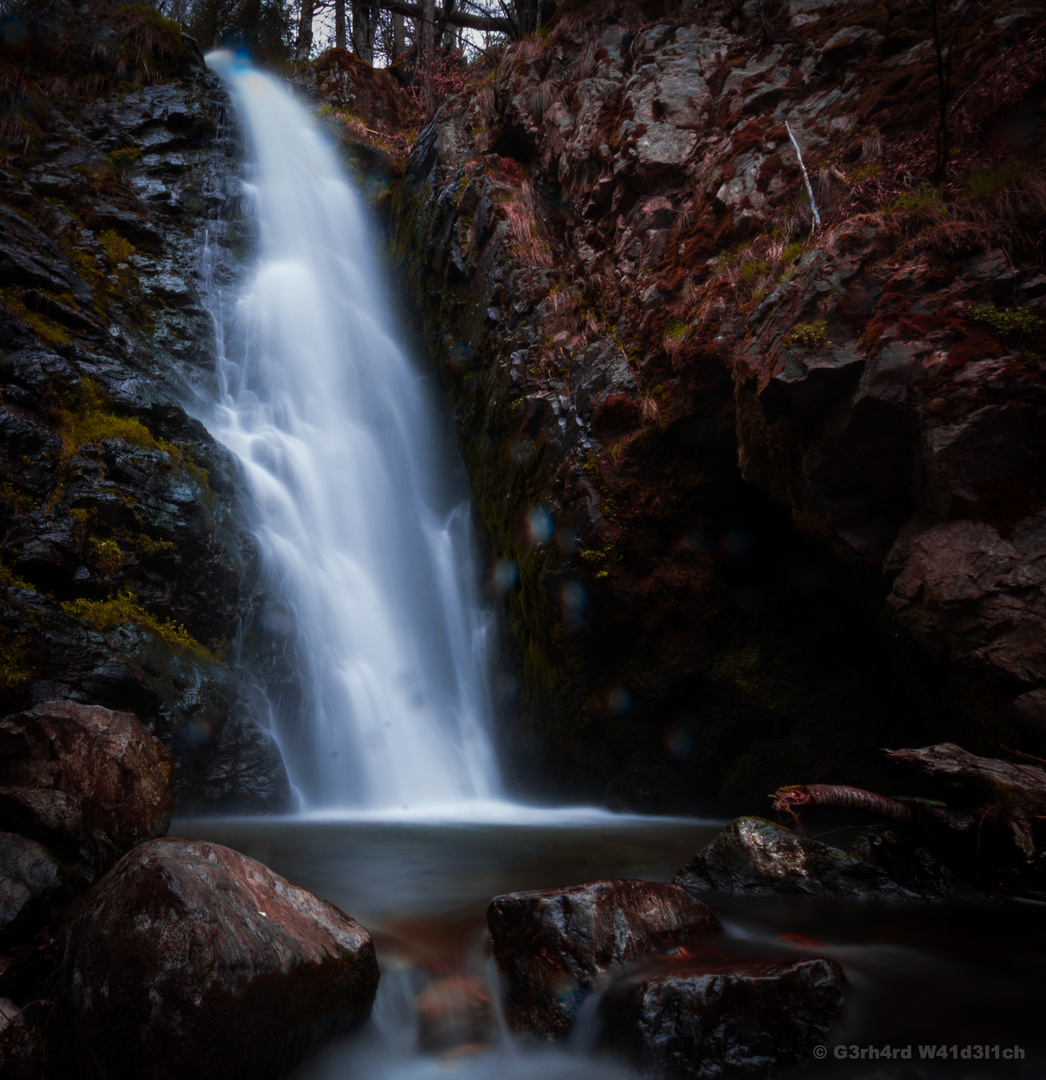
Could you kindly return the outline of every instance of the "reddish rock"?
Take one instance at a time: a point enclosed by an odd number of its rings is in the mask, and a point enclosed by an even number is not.
[[[891,552],[886,566],[896,573],[888,603],[900,623],[924,648],[966,667],[993,669],[1019,684],[1035,687],[1046,673],[1046,512],[1041,512],[1019,523],[1007,539],[994,526],[985,522],[956,521],[919,529],[916,525],[902,533]],[[1026,711],[1029,719],[1046,732],[1046,726],[1033,711]]]
[[[509,894],[494,898],[487,914],[494,956],[506,987],[505,1013],[510,1027],[516,1032],[529,1032],[548,1039],[564,1034],[574,1022],[581,1000],[607,971],[630,961],[723,930],[715,914],[680,887],[666,883],[629,880],[606,880],[564,889]]]
[[[369,1013],[378,981],[378,969],[370,934],[332,905],[299,888],[252,859],[219,845],[163,838],[138,846],[83,896],[61,932],[54,1031],[62,1033],[63,1075],[111,1080],[259,1077],[285,1074],[295,1058],[315,1037],[348,1027]]]
[[[810,1056],[815,1046],[826,1044],[842,1017],[846,982],[841,967],[831,959],[787,956],[748,956],[710,949],[642,966],[616,980],[600,999],[598,1014],[602,1025],[601,1046],[623,1054],[644,1072],[671,1078],[702,1080],[736,1077],[748,1080],[769,1077]]]
[[[13,830],[53,849],[58,856],[78,862],[78,872],[90,880],[138,843],[166,833],[174,804],[171,756],[133,714],[67,702],[49,702],[0,720],[0,811]]]

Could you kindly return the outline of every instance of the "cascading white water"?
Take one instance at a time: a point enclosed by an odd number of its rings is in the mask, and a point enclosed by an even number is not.
[[[491,798],[498,793],[497,770],[484,726],[488,710],[482,654],[482,613],[474,601],[467,504],[439,468],[438,435],[422,381],[394,334],[392,315],[364,208],[312,118],[284,87],[223,52],[207,60],[228,85],[252,155],[244,191],[261,233],[256,271],[219,322],[218,402],[206,420],[213,434],[237,455],[255,496],[253,527],[272,581],[294,613],[309,701],[299,714],[281,719],[275,732],[295,787],[306,809],[409,807]]]

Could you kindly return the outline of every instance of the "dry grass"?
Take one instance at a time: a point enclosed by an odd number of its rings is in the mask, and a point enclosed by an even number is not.
[[[512,239],[510,251],[513,257],[525,263],[549,269],[553,264],[552,249],[538,217],[533,186],[529,179],[524,179],[512,198],[502,206]]]
[[[528,111],[535,122],[540,123],[555,100],[555,92],[552,82],[544,78],[537,86],[528,99]]]

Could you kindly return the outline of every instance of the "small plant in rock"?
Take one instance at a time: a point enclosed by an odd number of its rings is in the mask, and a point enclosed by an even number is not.
[[[999,308],[990,301],[983,304],[969,306],[965,311],[966,319],[987,324],[1000,336],[1026,336],[1042,332],[1046,325],[1046,320],[1025,308]]]
[[[796,325],[786,340],[787,344],[792,347],[829,347],[832,343],[828,337],[826,326],[823,322],[803,322]]]
[[[660,405],[653,397],[646,396],[641,399],[640,405],[641,417],[645,424],[660,425],[661,414]]]
[[[92,538],[91,543],[94,552],[97,568],[102,578],[109,581],[120,569],[124,563],[124,556],[123,552],[115,540]]]
[[[141,149],[134,147],[127,147],[110,152],[107,156],[115,168],[120,172],[125,170],[141,157]]]
[[[909,214],[933,214],[943,210],[944,205],[939,192],[933,187],[924,184],[915,189],[901,192],[894,201],[885,210]]]

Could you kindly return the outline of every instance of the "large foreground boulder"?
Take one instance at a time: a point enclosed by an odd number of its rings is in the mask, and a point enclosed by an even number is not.
[[[81,898],[62,930],[55,993],[52,1046],[60,1046],[62,1075],[100,1080],[219,1080],[283,1076],[315,1038],[346,1029],[368,1014],[380,976],[369,932],[330,904],[292,884],[258,862],[222,846],[167,838],[139,845]]]
[[[677,886],[666,883],[629,880],[604,880],[568,888],[508,894],[493,898],[487,914],[494,956],[506,988],[505,1014],[511,1029],[551,1039],[568,1032],[583,998],[610,968],[723,930],[714,912]]]
[[[723,1080],[733,1077],[755,1080],[771,1076],[809,1056],[816,1045],[824,1045],[843,1014],[845,980],[840,966],[833,960],[817,957],[739,955],[712,948],[691,951],[683,948],[677,957],[664,958],[621,975],[601,997],[598,1012],[602,1027],[601,1046],[622,1054],[646,1074],[691,1080]]]
[[[47,847],[81,880],[89,883],[135,845],[166,833],[174,806],[171,757],[161,743],[150,734],[134,714],[66,701],[47,702],[0,720],[0,816],[8,829]]]

